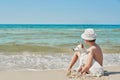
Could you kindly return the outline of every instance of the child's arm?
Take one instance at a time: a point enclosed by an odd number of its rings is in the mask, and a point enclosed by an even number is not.
[[[82,68],[81,72],[82,74],[88,72],[90,67],[92,66],[93,60],[93,54],[94,56],[93,51],[92,49],[89,54],[88,52],[88,57],[87,62],[83,68]]]

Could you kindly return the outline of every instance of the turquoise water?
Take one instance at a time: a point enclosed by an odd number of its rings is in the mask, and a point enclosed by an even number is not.
[[[120,32],[120,25],[77,25],[56,25],[43,25],[35,24],[37,25],[31,24],[1,24],[0,27],[0,51],[3,52],[22,52],[26,51],[31,52],[31,51],[33,52],[50,53],[66,53],[71,52],[72,49],[71,48],[75,47],[82,39],[81,40],[81,35],[86,28],[91,28],[95,29],[95,30],[97,34],[97,41],[96,41],[102,48],[104,53],[120,53],[120,36],[119,38]],[[40,49],[37,49],[38,48]]]
[[[81,40],[81,35],[86,28],[94,28],[97,34],[97,41],[96,41],[101,47],[103,51],[104,57],[104,66],[111,66],[120,65],[120,25],[14,25],[3,24],[1,25],[0,26],[0,70],[39,70],[58,69],[63,69],[67,68],[69,62],[74,52],[72,50]],[[106,53],[111,53],[109,54],[104,54]],[[76,67],[78,65],[77,63]]]
[[[120,28],[120,25],[101,25],[97,24],[99,25],[93,24],[0,24],[0,28],[37,28],[50,29],[57,29],[55,28],[60,29],[73,29],[78,28],[76,29],[81,28],[103,28],[105,29],[108,28],[106,29],[111,28]]]

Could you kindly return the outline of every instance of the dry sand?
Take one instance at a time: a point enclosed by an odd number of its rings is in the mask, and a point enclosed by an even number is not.
[[[105,71],[105,76],[101,77],[82,77],[80,78],[81,77],[77,78],[68,78],[65,74],[65,70],[54,70],[40,71],[0,71],[0,80],[120,80],[120,66],[109,66],[111,67],[106,67],[104,68],[106,72]]]

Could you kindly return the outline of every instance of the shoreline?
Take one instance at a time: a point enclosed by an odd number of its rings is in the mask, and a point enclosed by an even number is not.
[[[78,78],[72,79],[74,78],[68,78],[65,74],[66,71],[61,69],[62,70],[52,70],[38,71],[25,71],[27,70],[23,71],[0,71],[0,77],[1,75],[0,80],[80,80],[80,78],[76,79]],[[106,76],[98,77],[87,77],[83,80],[120,80],[120,76],[119,78],[120,74],[120,66],[111,66],[107,67],[104,67],[104,70],[108,73],[104,75]]]
[[[12,54],[8,55],[6,53],[6,56],[3,52],[3,54],[0,54],[0,70],[20,70],[18,71],[23,70],[21,71],[26,70],[34,70],[32,71],[36,70],[34,71],[39,70],[44,70],[63,69],[67,68],[72,57],[72,53],[71,55],[61,54],[40,54],[40,55],[36,53],[37,54],[30,54],[29,52],[25,52],[21,54],[10,55]],[[103,61],[103,65],[104,67],[115,66],[119,66],[120,64],[120,60],[119,62],[120,56],[120,54],[105,54],[104,57]],[[74,68],[77,68],[79,64],[79,60],[75,65]]]

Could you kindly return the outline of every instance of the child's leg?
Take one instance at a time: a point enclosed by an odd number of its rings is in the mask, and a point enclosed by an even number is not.
[[[69,64],[68,70],[72,70],[71,69],[78,59],[79,55],[78,56],[79,52],[75,52],[71,60],[70,65]]]

